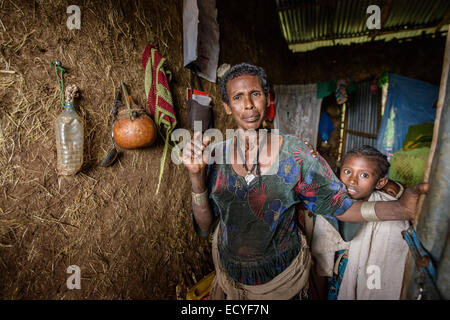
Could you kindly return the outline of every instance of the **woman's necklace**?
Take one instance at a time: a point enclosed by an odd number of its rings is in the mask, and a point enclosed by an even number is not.
[[[255,178],[255,174],[253,173],[256,167],[256,175],[260,175],[259,159],[259,155],[266,141],[267,135],[268,134],[263,134],[263,138],[261,142],[257,151],[256,164],[255,162],[250,170],[249,170],[246,164],[245,157],[242,152],[240,145],[239,137],[237,135],[237,140],[238,144],[237,148],[240,157],[243,162],[243,166],[244,168],[247,172],[246,176],[244,178],[248,186]]]

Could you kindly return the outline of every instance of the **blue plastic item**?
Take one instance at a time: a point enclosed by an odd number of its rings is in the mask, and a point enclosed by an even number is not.
[[[319,122],[319,126],[318,130],[322,141],[328,141],[331,133],[334,129],[335,128],[330,118],[326,112],[324,112],[321,117]]]
[[[394,153],[402,148],[409,126],[426,122],[434,122],[436,113],[436,108],[432,107],[438,99],[439,87],[426,82],[394,74],[389,74],[388,94],[384,112],[377,140],[376,148],[385,154]],[[395,113],[394,124],[394,140],[391,150],[384,142],[386,129],[392,109]]]

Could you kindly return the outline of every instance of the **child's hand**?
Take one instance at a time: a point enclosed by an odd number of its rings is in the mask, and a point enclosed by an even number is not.
[[[312,153],[313,158],[318,158],[316,157],[320,154],[308,143],[310,142],[304,141],[305,145],[307,145],[309,147],[310,151],[311,155]]]

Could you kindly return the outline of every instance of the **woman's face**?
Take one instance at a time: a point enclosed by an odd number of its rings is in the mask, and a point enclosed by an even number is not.
[[[362,156],[354,155],[346,158],[342,166],[340,173],[340,180],[346,185],[348,193],[351,198],[358,200],[368,200],[372,192],[376,189],[381,189],[388,180],[385,178],[379,178],[379,173],[377,169],[377,162],[369,158]]]
[[[225,110],[228,115],[232,115],[238,127],[245,130],[257,130],[263,122],[268,101],[265,96],[258,77],[251,75],[243,75],[230,80],[227,84],[226,88],[229,99],[229,103],[223,103]]]

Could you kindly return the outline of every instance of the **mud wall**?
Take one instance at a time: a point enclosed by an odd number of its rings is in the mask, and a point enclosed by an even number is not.
[[[182,46],[182,1],[0,1],[0,8],[0,156],[0,298],[7,299],[172,299],[185,296],[186,290],[212,270],[208,241],[200,241],[192,228],[189,214],[190,202],[190,185],[184,168],[172,164],[168,155],[159,194],[155,194],[159,174],[163,143],[161,138],[150,148],[125,152],[114,166],[105,168],[98,166],[110,147],[111,108],[121,80],[126,83],[133,98],[138,104],[145,105],[144,70],[141,64],[141,55],[146,45],[152,42],[166,60],[165,67],[173,73],[171,88],[180,127],[186,125],[185,92],[189,79],[183,67]],[[71,178],[58,178],[53,123],[62,109],[55,71],[49,62],[59,59],[68,72],[64,75],[65,85],[76,84],[82,96],[75,104],[84,124],[84,164],[80,173]],[[81,30],[69,30],[65,24],[69,16],[66,12],[68,5],[78,5],[81,10]],[[81,290],[69,290],[66,285],[67,267],[77,265],[81,272]],[[206,84],[207,89],[215,95],[215,87]]]

